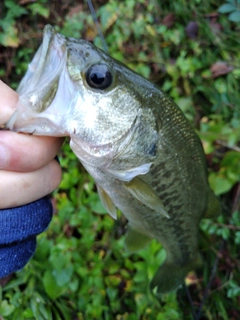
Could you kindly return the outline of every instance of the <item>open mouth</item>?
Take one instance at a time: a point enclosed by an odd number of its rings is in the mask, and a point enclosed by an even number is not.
[[[66,46],[66,38],[56,33],[55,29],[48,24],[44,29],[43,41],[28,68],[27,72],[23,78],[17,90],[19,94],[19,101],[15,112],[5,126],[11,130],[23,132],[34,133],[39,131],[43,134],[47,134],[53,126],[50,119],[45,118],[44,112],[54,100],[58,87],[59,78],[65,64]]]
[[[52,26],[48,25],[44,28],[43,39],[42,43],[37,51],[33,59],[29,65],[27,72],[20,83],[17,91],[20,96],[23,95],[29,94],[34,91],[38,91],[41,87],[42,88],[48,84],[58,71],[63,59],[65,52],[65,44],[66,40],[64,36],[57,34],[55,30]]]
[[[38,49],[40,49],[39,56],[37,52],[31,64],[29,65],[33,67],[33,71],[37,74],[41,74],[41,70],[43,69],[46,58],[50,48],[50,43],[51,43],[54,36],[55,32],[54,28],[49,25],[47,25],[44,29],[43,37],[43,41],[41,47]]]

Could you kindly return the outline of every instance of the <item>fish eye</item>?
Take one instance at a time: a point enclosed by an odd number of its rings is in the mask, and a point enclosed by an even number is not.
[[[110,71],[108,66],[105,64],[94,64],[87,70],[86,75],[86,80],[87,82],[90,87],[96,89],[103,90],[109,87],[112,83],[112,75]]]

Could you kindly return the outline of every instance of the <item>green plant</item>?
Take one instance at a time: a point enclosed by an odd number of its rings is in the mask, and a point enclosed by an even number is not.
[[[0,42],[3,46],[10,47],[17,47],[20,43],[20,41],[18,37],[18,31],[16,27],[16,19],[27,13],[27,12],[22,6],[18,5],[15,1],[11,0],[5,0],[3,4],[3,9],[5,12],[5,16],[4,18],[0,20],[0,26],[2,30],[0,32]]]
[[[221,13],[229,13],[228,18],[231,21],[240,23],[240,1],[238,0],[227,0],[226,3],[219,7],[218,12]]]

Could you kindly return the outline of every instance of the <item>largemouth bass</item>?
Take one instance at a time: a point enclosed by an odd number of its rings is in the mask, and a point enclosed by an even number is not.
[[[142,248],[155,237],[166,250],[167,256],[165,261],[159,269],[151,282],[151,289],[157,287],[158,293],[165,293],[176,289],[181,285],[188,272],[196,268],[199,262],[198,244],[199,222],[202,217],[219,209],[219,204],[208,184],[206,163],[201,143],[190,124],[176,104],[155,85],[129,69],[86,41],[65,37],[55,32],[54,28],[48,25],[44,30],[43,42],[34,57],[18,88],[19,102],[16,111],[8,123],[8,127],[15,131],[48,136],[69,136],[71,148],[86,169],[95,180],[100,198],[105,208],[114,219],[117,214],[116,208],[120,209],[129,222],[125,241],[127,249],[132,252]]]

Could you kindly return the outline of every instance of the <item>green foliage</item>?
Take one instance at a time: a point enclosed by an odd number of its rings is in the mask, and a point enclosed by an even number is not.
[[[211,172],[209,176],[209,181],[212,188],[217,195],[219,195],[223,193],[225,193],[232,189],[233,186],[240,181],[240,152],[234,151],[228,151],[224,156],[224,157],[219,164],[220,168],[218,172],[218,174],[215,172]]]
[[[18,35],[17,19],[18,19],[25,15],[33,15],[37,14],[46,18],[50,17],[49,16],[49,8],[45,7],[47,0],[41,0],[36,3],[31,3],[25,8],[17,3],[13,0],[4,0],[3,3],[3,11],[5,15],[3,19],[0,20],[0,26],[2,30],[0,33],[0,44],[7,47],[18,47],[20,43],[20,39]]]
[[[228,240],[230,236],[231,237],[233,238],[236,245],[240,244],[239,243],[240,220],[240,218],[239,211],[235,211],[234,213],[233,211],[232,217],[228,218],[223,214],[218,217],[216,222],[213,221],[209,219],[204,219],[202,220],[200,225],[202,230],[207,233],[210,234],[214,234],[218,235],[224,239],[224,240]]]
[[[18,37],[16,25],[16,19],[20,17],[25,14],[26,14],[27,11],[13,0],[7,0],[5,1],[4,2],[4,10],[6,11],[4,19],[0,19],[0,26],[2,30],[0,33],[0,43],[5,46],[9,46],[16,47],[20,44],[20,40]]]
[[[228,19],[231,21],[240,23],[240,1],[238,0],[228,0],[227,3],[223,4],[218,10],[218,12],[223,13],[231,13],[228,15]]]
[[[208,282],[216,256],[219,256],[219,266],[203,310],[203,319],[240,319],[239,294],[239,255],[240,233],[239,188],[240,174],[240,94],[239,85],[240,75],[239,28],[231,16],[239,13],[239,1],[177,1],[136,0],[110,1],[95,1],[99,21],[111,55],[157,84],[172,97],[195,127],[202,141],[207,158],[210,184],[223,203],[223,212],[218,218],[202,220],[200,246],[204,263],[198,278],[189,276],[187,280],[195,305],[200,305],[204,290]],[[153,241],[146,248],[135,254],[129,254],[124,247],[125,219],[119,212],[117,222],[107,215],[99,200],[94,183],[71,151],[66,142],[60,154],[63,178],[58,190],[53,195],[56,211],[48,230],[39,236],[37,251],[26,267],[11,278],[0,290],[0,319],[100,319],[155,320],[192,319],[191,310],[184,290],[162,296],[159,302],[149,291],[149,281],[165,257],[165,252],[159,243]],[[55,25],[64,35],[93,41],[97,46],[104,47],[85,2],[69,1],[68,8],[60,2],[57,6],[54,1],[20,1],[6,0],[0,5],[4,16],[0,21],[0,34],[1,54],[6,58],[0,61],[0,72],[2,79],[16,88],[41,40],[42,26],[47,23]],[[186,30],[191,20],[196,23],[198,32],[187,34]],[[219,253],[220,241],[224,241],[224,248]],[[221,14],[212,16],[217,10]]]

